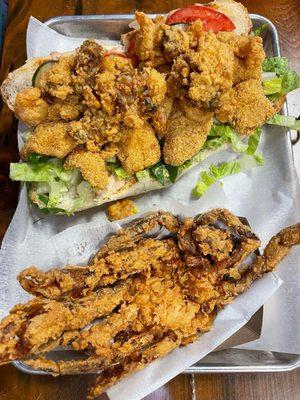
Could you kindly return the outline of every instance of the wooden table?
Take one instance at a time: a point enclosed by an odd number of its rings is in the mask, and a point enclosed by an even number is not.
[[[300,370],[287,373],[195,375],[196,376],[180,375],[151,395],[147,396],[146,400],[253,400],[295,400],[300,398]],[[54,16],[63,15],[118,13],[132,13],[136,9],[148,12],[165,12],[195,1],[173,0],[51,0],[9,0],[9,14],[1,67],[1,82],[8,72],[23,64],[25,57],[25,32],[30,14],[42,21]],[[86,389],[92,378],[88,377],[65,377],[53,378],[24,375],[10,365],[0,367],[0,400],[81,400],[85,398]],[[292,66],[299,71],[300,65],[300,5],[299,0],[244,0],[243,2],[248,8],[250,12],[261,14],[271,19],[276,25],[279,31],[281,46],[283,54],[289,57]],[[14,211],[16,204],[18,186],[7,181],[9,161],[18,160],[18,153],[16,149],[16,137],[17,123],[12,114],[5,105],[1,104],[0,123],[0,239],[2,238]],[[291,97],[290,105],[295,112],[299,111],[299,91]]]

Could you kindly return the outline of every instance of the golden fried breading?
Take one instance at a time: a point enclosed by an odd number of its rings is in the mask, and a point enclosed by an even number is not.
[[[137,213],[138,211],[136,206],[132,200],[128,199],[124,199],[116,202],[115,202],[108,207],[106,211],[108,218],[110,221],[119,220],[126,218]]]
[[[180,106],[172,113],[168,121],[163,150],[163,154],[164,160],[167,164],[177,166],[181,165],[186,161],[191,159],[202,147],[205,142],[212,125],[212,117],[213,113],[190,105],[182,101]]]
[[[51,156],[59,158],[63,158],[68,155],[68,154],[79,145],[68,135],[68,123],[62,122],[50,122],[48,123],[44,123],[37,126],[34,132],[22,148],[21,153],[22,158],[26,160],[29,154],[34,153],[38,153],[36,154]]]
[[[183,53],[185,53],[189,50],[190,42],[190,36],[184,31],[171,26],[167,26],[163,31],[162,45],[163,47],[166,58],[171,61]]]
[[[166,97],[163,101],[158,107],[154,114],[152,116],[151,122],[156,134],[159,139],[163,138],[166,132],[167,127],[167,123],[172,111],[173,107],[173,99]]]
[[[265,57],[265,53],[263,47],[263,41],[261,37],[257,36],[252,36],[244,34],[240,36],[230,32],[219,32],[216,36],[220,41],[228,44],[234,53],[234,84],[251,79],[261,80],[261,66]]]
[[[31,87],[18,92],[16,97],[15,104],[15,112],[16,116],[22,120],[26,124],[30,126],[36,126],[46,121],[48,117],[48,112],[49,106],[41,97],[41,90],[35,87]]]
[[[72,104],[57,102],[53,104],[48,106],[48,116],[47,121],[56,121],[63,120],[68,121],[75,120],[79,117],[80,113],[78,108],[76,105]]]
[[[69,155],[64,164],[64,168],[69,169],[78,168],[81,172],[85,180],[86,180],[90,183],[92,187],[99,189],[104,189],[108,182],[108,171],[105,162],[99,153],[95,153],[88,151],[83,148],[78,148]]]
[[[218,109],[216,115],[219,121],[223,123],[227,122],[231,125],[241,134],[251,135],[257,127],[262,126],[275,112],[272,104],[265,95],[260,81],[252,79],[238,84],[236,86],[220,96],[220,100]]]
[[[119,150],[118,157],[127,173],[134,173],[142,170],[158,162],[161,156],[160,146],[153,130],[150,126],[145,124],[142,128],[130,129],[124,129],[121,133],[121,138],[118,144]]]
[[[135,36],[135,52],[140,60],[145,61],[151,60],[151,65],[158,65],[163,62],[164,63],[163,53],[160,45],[162,40],[163,32],[162,28],[165,22],[165,18],[160,16],[156,17],[154,21],[145,14],[141,12],[136,12],[135,15],[136,19],[139,24],[140,28],[137,32]]]
[[[71,70],[74,63],[74,57],[70,56],[61,56],[58,61],[53,64],[53,66],[42,73],[39,82],[39,87],[43,92],[47,92],[52,96],[60,100],[64,100],[70,95],[74,93],[74,89],[72,85]]]

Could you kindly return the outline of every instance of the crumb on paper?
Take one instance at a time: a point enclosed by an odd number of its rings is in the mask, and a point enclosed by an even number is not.
[[[112,221],[116,220],[120,220],[135,214],[139,211],[133,201],[128,199],[124,199],[124,200],[117,201],[109,206],[107,209],[107,215],[109,220]]]

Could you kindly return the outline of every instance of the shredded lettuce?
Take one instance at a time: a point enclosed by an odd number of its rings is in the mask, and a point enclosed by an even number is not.
[[[150,178],[150,174],[148,170],[149,169],[144,169],[146,170],[138,171],[136,174],[136,178],[139,180],[137,181],[142,181],[146,179]]]
[[[212,165],[209,167],[209,171],[202,171],[200,175],[201,179],[197,183],[192,192],[195,197],[201,197],[214,183],[227,176],[235,174],[240,172],[241,170],[240,164],[239,160],[235,160],[230,162],[224,162],[220,164],[216,165]]]
[[[264,23],[260,25],[257,29],[253,30],[253,35],[256,36],[261,36],[262,32],[266,30],[268,26],[268,24],[266,23]]]
[[[276,79],[274,76],[272,78],[263,80],[263,84],[264,90],[266,95],[270,95],[274,96],[270,99],[275,99],[279,96],[284,95],[300,87],[300,76],[296,72],[289,69],[288,59],[284,57],[273,57],[265,59],[262,65],[263,74],[268,72],[269,73],[271,72],[277,75]],[[274,97],[275,94],[279,95]]]
[[[115,161],[116,162],[107,162],[107,167],[113,172],[114,172],[117,177],[121,180],[123,180],[128,178],[132,175],[131,174],[126,172],[119,162]]]
[[[84,181],[79,170],[75,169],[68,171],[63,168],[63,161],[58,159],[46,156],[42,156],[35,154],[30,154],[28,158],[28,162],[20,163],[12,163],[10,166],[10,179],[31,183],[28,190],[29,198],[34,199],[41,211],[52,214],[63,213],[69,215],[75,210],[86,202],[91,200],[95,194],[94,190],[88,182]]]
[[[266,72],[274,72],[278,75],[280,76],[287,72],[289,70],[288,59],[285,57],[272,57],[268,58],[265,58],[262,65],[262,70]]]
[[[300,120],[294,117],[290,116],[286,116],[278,114],[276,114],[267,121],[267,124],[273,125],[277,125],[285,127],[291,129],[300,131]]]
[[[238,173],[242,171],[250,169],[257,166],[263,165],[264,161],[263,156],[259,153],[257,151],[262,130],[261,128],[257,128],[254,134],[249,137],[248,144],[246,144],[244,148],[243,155],[240,159],[228,162],[224,162],[220,164],[216,165],[211,165],[208,171],[202,171],[200,174],[200,178],[192,192],[195,197],[200,197],[208,190],[210,186],[224,177]]]
[[[72,171],[67,171],[63,169],[62,165],[62,161],[57,159],[42,159],[39,161],[31,158],[31,161],[26,162],[22,163],[10,163],[10,178],[13,180],[27,182],[51,182],[57,179],[67,182],[72,178]]]
[[[158,181],[161,185],[165,185],[166,182],[169,178],[169,174],[167,169],[165,165],[162,161],[159,161],[158,163],[150,167],[149,168],[149,172],[152,177]]]
[[[170,181],[173,183],[175,182],[179,172],[179,167],[177,166],[166,165],[166,168],[168,172]]]
[[[205,149],[214,149],[219,147],[225,143],[229,141],[231,144],[233,151],[240,153],[245,152],[247,148],[247,144],[242,141],[241,137],[237,134],[235,130],[228,125],[225,125],[214,123],[209,133],[208,138],[204,146]]]

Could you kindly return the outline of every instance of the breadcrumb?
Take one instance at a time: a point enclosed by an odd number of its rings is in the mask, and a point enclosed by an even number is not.
[[[110,221],[119,220],[126,218],[137,213],[138,211],[137,207],[136,206],[132,200],[127,199],[123,199],[112,204],[107,208],[107,214],[108,218]]]

